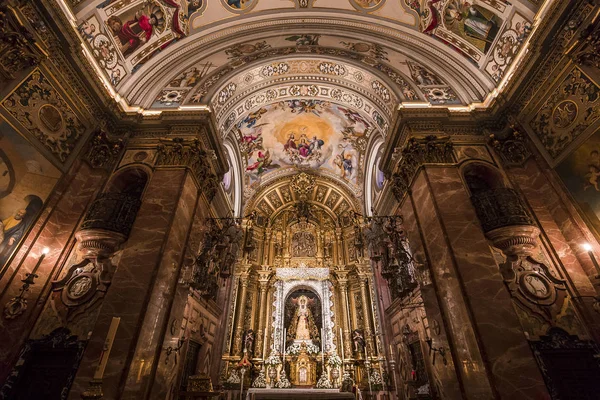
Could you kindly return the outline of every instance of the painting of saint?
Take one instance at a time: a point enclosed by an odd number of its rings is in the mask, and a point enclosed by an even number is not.
[[[593,229],[600,238],[600,132],[597,132],[588,139],[564,159],[556,168],[558,174]]]
[[[162,32],[165,26],[164,14],[159,7],[155,7],[152,11],[146,10],[140,10],[129,20],[123,23],[119,17],[115,16],[111,16],[106,22],[113,34],[118,40],[122,54],[126,57],[134,52],[143,44],[148,42],[151,38],[155,30]]]
[[[38,196],[30,195],[25,198],[28,203],[26,208],[16,210],[14,214],[0,222],[0,229],[2,229],[2,240],[0,243],[0,267],[4,267],[30,226],[34,222],[42,208],[43,204],[42,200]]]
[[[471,2],[463,0],[451,0],[446,6],[443,14],[444,26],[472,44],[482,52],[486,53],[494,41],[501,25],[503,21],[493,12]]]
[[[62,174],[46,158],[8,124],[0,121],[0,272],[8,264],[42,210],[43,203]]]

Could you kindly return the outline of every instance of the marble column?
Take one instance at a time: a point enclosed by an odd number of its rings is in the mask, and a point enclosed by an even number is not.
[[[80,390],[86,387],[94,372],[95,366],[102,352],[104,340],[112,317],[121,318],[103,380],[103,390],[106,398],[135,399],[146,398],[153,382],[165,332],[168,326],[168,314],[174,295],[174,291],[198,192],[195,182],[188,170],[182,167],[156,168],[148,183],[139,212],[128,241],[125,245],[110,289],[104,299],[96,325],[85,352],[69,398],[78,400]]]
[[[50,250],[39,267],[34,285],[30,286],[27,296],[28,306],[22,314],[13,319],[0,318],[0,328],[3,338],[0,342],[0,381],[4,382],[18,358],[21,349],[43,308],[50,293],[49,282],[57,272],[57,268],[65,262],[76,241],[74,234],[86,209],[94,199],[109,175],[104,170],[94,169],[82,161],[77,161],[68,173],[58,183],[37,220],[33,225],[11,262],[4,271],[0,279],[0,304],[3,308],[10,299],[18,295],[27,273],[32,272],[42,253],[44,246]]]
[[[483,232],[458,168],[448,167],[425,166],[413,185],[414,206],[421,222],[426,244],[431,259],[436,261],[434,272],[437,276],[438,289],[444,292],[450,318],[453,339],[458,352],[458,360],[462,365],[461,372],[467,398],[506,398],[535,399],[548,397],[547,390],[520,324],[509,295]]]

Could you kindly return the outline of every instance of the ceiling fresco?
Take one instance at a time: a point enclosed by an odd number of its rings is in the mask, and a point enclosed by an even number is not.
[[[242,154],[245,160],[245,174],[247,195],[256,190],[268,174],[277,171],[280,175],[283,169],[289,169],[290,173],[300,170],[320,171],[356,189],[362,180],[363,157],[369,137],[374,130],[374,126],[361,115],[340,105],[326,101],[297,99],[272,103],[247,114],[235,127]]]
[[[207,104],[216,84],[255,62],[298,54],[324,55],[360,64],[367,70],[386,79],[402,102],[426,102],[437,106],[462,105],[482,101],[502,79],[532,30],[534,11],[532,4],[524,0],[509,2],[497,0],[224,0],[209,2],[205,0],[90,0],[77,3],[74,10],[79,33],[87,48],[87,52],[104,76],[105,81],[130,104],[147,108],[166,109],[188,104]]]

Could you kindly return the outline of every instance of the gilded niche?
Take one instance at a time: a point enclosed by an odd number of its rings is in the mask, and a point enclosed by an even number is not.
[[[22,125],[26,128],[53,154],[64,163],[82,138],[86,127],[81,123],[76,114],[41,71],[36,69],[2,104],[7,111]]]

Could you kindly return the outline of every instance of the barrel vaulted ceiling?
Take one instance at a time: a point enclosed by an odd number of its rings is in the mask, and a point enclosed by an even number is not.
[[[318,168],[321,174],[340,181],[353,192],[361,194],[365,176],[374,167],[365,165],[365,160],[376,160],[365,153],[387,135],[398,107],[444,107],[456,111],[489,106],[507,83],[527,48],[528,41],[553,1],[501,0],[63,0],[57,0],[80,37],[84,53],[109,92],[125,111],[154,115],[167,111],[207,110],[211,112],[223,140],[233,140],[242,155],[245,199],[249,198],[272,173],[279,177],[296,168]]]

